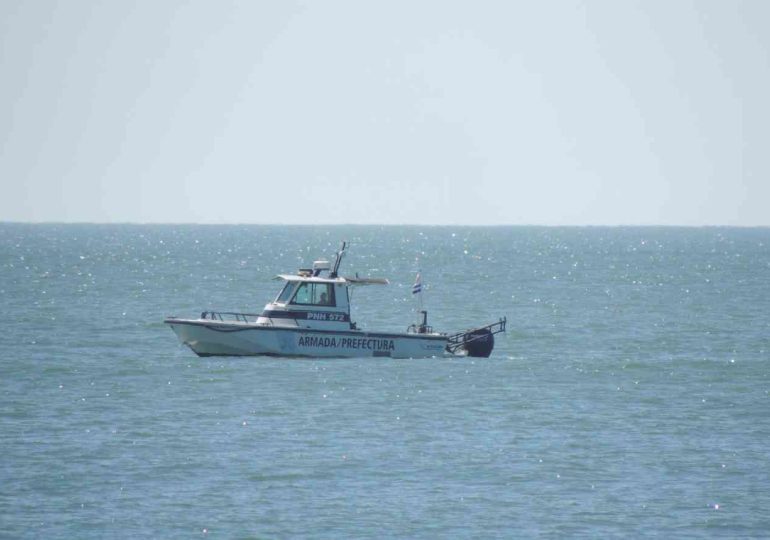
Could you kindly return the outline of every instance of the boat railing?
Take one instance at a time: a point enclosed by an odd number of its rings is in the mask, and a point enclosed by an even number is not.
[[[228,312],[205,311],[201,313],[201,319],[216,320],[224,322],[231,322],[254,323],[260,315],[248,313]]]

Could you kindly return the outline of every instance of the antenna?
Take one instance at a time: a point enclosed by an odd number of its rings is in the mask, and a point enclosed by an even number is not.
[[[336,254],[336,259],[332,270],[330,274],[330,278],[334,278],[338,277],[338,270],[345,252],[347,245],[348,244],[343,240],[341,248]]]

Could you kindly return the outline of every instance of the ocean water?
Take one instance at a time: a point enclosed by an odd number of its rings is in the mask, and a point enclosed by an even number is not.
[[[770,229],[697,228],[365,227],[62,225],[0,224],[0,303],[4,315],[0,367],[0,538],[222,538],[769,537],[770,525]],[[365,329],[402,330],[416,320],[411,288],[417,268],[422,269],[430,323],[438,330],[455,331],[508,317],[508,332],[498,337],[492,358],[399,360],[380,358],[317,360],[195,357],[161,321],[167,315],[191,316],[210,309],[254,312],[276,294],[280,284],[270,278],[333,254],[343,238],[352,243],[341,273],[389,277],[392,285],[355,290],[353,318]]]

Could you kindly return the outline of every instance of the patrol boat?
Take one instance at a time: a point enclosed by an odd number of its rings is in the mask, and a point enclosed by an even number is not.
[[[350,317],[350,287],[370,285],[388,285],[388,279],[377,278],[340,277],[338,271],[347,246],[344,241],[333,265],[324,260],[315,261],[310,269],[300,269],[296,275],[281,274],[276,277],[285,283],[275,300],[268,303],[260,314],[205,311],[196,319],[169,317],[164,320],[174,331],[182,343],[188,346],[199,356],[267,356],[323,358],[328,357],[373,357],[418,358],[461,355],[477,357],[489,357],[494,346],[494,334],[505,331],[506,319],[502,318],[497,322],[486,326],[452,334],[434,332],[427,322],[427,311],[421,311],[423,322],[409,327],[405,333],[373,332],[360,330]]]

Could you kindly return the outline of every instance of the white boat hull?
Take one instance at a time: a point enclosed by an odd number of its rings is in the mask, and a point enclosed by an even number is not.
[[[182,343],[188,346],[199,356],[273,356],[323,358],[360,357],[425,358],[446,355],[447,335],[429,334],[367,332],[359,330],[338,331],[316,330],[307,328],[270,326],[246,322],[238,322],[201,319],[185,319],[169,318],[164,321],[172,328]]]

